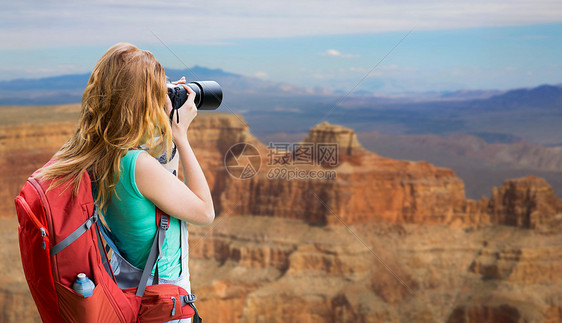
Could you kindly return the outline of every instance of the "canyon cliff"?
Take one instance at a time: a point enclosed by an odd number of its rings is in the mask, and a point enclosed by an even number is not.
[[[389,159],[364,149],[352,129],[327,123],[315,125],[302,142],[285,145],[258,142],[241,116],[227,113],[200,113],[189,129],[190,141],[211,187],[217,216],[213,224],[206,227],[190,226],[190,269],[193,291],[198,297],[198,308],[208,322],[410,322],[562,322],[562,286],[559,274],[562,270],[562,202],[544,179],[532,176],[507,180],[487,198],[472,200],[466,198],[463,183],[452,170],[426,163]],[[0,213],[2,245],[0,252],[3,259],[0,294],[2,309],[1,320],[7,322],[29,321],[38,318],[20,265],[13,199],[31,172],[46,162],[74,130],[77,106],[65,106],[63,110],[69,113],[68,119],[0,125]],[[62,107],[41,107],[58,111]],[[240,178],[250,168],[247,178]],[[322,152],[317,147],[331,148]]]

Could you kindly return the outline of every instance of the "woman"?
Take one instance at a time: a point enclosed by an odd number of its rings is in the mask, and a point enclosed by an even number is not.
[[[171,216],[170,223],[163,246],[162,255],[158,263],[160,281],[164,283],[175,283],[190,292],[189,275],[187,264],[187,233],[185,222],[202,225],[211,223],[214,218],[214,210],[210,191],[202,170],[190,146],[187,133],[188,127],[198,113],[194,103],[195,93],[188,87],[183,85],[189,93],[187,101],[179,110],[179,121],[175,117],[170,122],[171,103],[167,95],[165,71],[150,52],[142,50],[128,43],[119,43],[110,48],[96,64],[83,95],[80,120],[74,134],[55,155],[56,162],[43,169],[41,176],[47,179],[57,178],[54,186],[72,178],[76,193],[82,172],[87,170],[91,173],[96,202],[102,211],[103,219],[111,231],[110,235],[119,252],[112,259],[116,274],[138,270],[144,268],[156,230],[155,219],[155,206]],[[171,157],[174,144],[182,164],[185,184],[155,159],[165,153]],[[178,83],[186,83],[184,78]]]

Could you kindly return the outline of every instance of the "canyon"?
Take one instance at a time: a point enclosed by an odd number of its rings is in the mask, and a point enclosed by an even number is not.
[[[489,143],[482,139],[470,134],[449,134],[445,135],[423,134],[384,134],[377,131],[356,132],[356,134],[363,147],[378,154],[392,159],[418,161],[426,161],[434,165],[452,169],[458,177],[464,181],[466,196],[471,199],[479,199],[483,196],[490,196],[493,188],[501,185],[506,178],[517,178],[526,176],[530,174],[547,179],[560,198],[562,190],[562,177],[559,173],[562,169],[562,148],[557,146],[547,147],[537,144],[532,144],[524,140],[508,143]],[[263,142],[276,141],[302,141],[308,133],[281,133],[258,134],[258,138]]]
[[[305,148],[335,145],[335,155],[309,154],[297,155],[297,151],[278,149],[259,141],[241,116],[227,113],[199,113],[187,134],[211,188],[217,217],[211,226],[190,226],[190,269],[193,291],[198,297],[198,308],[206,322],[279,322],[291,320],[302,322],[557,322],[562,321],[562,214],[562,202],[547,181],[537,176],[508,179],[489,196],[476,200],[466,198],[464,183],[452,170],[421,161],[416,162],[386,158],[364,148],[352,129],[326,122],[313,126],[301,142],[292,143],[291,147]],[[21,267],[17,242],[17,224],[13,200],[27,177],[50,158],[75,129],[79,105],[39,107],[0,107],[4,122],[0,122],[0,252],[3,259],[0,276],[1,322],[32,321],[38,319]],[[233,170],[251,164],[255,172],[245,180],[233,175]],[[233,145],[244,142],[258,154],[246,155]],[[334,178],[311,178],[312,171],[336,174]],[[291,179],[272,175],[295,174],[304,172],[305,176]]]

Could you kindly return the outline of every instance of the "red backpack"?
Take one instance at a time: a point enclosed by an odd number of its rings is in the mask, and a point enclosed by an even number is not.
[[[27,181],[15,201],[19,225],[18,230],[20,250],[24,272],[32,295],[43,322],[160,322],[193,317],[193,323],[202,322],[194,305],[195,297],[180,286],[163,284],[146,286],[148,277],[156,261],[167,228],[168,216],[156,216],[159,226],[139,287],[120,290],[115,280],[99,230],[97,209],[94,203],[90,178],[87,172],[83,172],[78,194],[74,196],[70,181],[47,191],[51,181],[43,181],[34,177],[35,173]],[[96,284],[91,297],[85,297],[71,289],[78,273],[84,273]]]

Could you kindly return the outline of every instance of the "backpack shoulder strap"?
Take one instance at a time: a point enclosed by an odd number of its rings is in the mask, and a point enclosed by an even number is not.
[[[154,265],[160,257],[165,236],[167,230],[169,226],[169,220],[170,220],[168,215],[162,214],[160,217],[158,228],[144,269],[140,281],[139,285],[137,289],[136,295],[142,297],[148,281],[148,278],[151,272]],[[158,279],[156,274],[154,279],[157,283]]]

